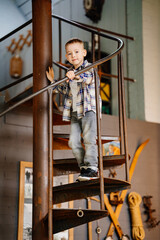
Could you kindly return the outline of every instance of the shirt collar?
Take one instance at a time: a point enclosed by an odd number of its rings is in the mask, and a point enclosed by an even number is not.
[[[77,71],[82,69],[85,68],[88,63],[87,59],[86,61],[85,59],[81,66],[80,66],[75,70]],[[73,68],[74,70],[74,67]]]

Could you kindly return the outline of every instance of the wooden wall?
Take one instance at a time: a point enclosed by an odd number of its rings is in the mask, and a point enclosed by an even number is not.
[[[7,240],[17,240],[18,209],[19,176],[19,165],[20,161],[32,161],[32,114],[23,108],[21,114],[17,111],[7,114],[5,118],[0,118],[0,239]],[[159,208],[160,196],[160,190],[159,186],[160,180],[159,176],[160,168],[159,160],[160,150],[159,146],[160,138],[160,125],[158,124],[135,120],[128,120],[128,134],[129,152],[131,156],[130,163],[137,148],[142,142],[149,138],[150,140],[146,147],[145,147],[138,160],[132,179],[132,187],[128,192],[134,191],[138,193],[142,196],[147,195],[152,195],[153,197],[152,201],[153,207],[157,211],[152,215],[159,220],[160,218],[160,212]],[[116,135],[118,130],[117,117],[111,116],[103,115],[102,128],[103,129],[102,133],[111,135],[112,134]],[[125,201],[119,220],[124,233],[130,235],[131,233],[131,226],[127,200]],[[160,235],[160,229],[158,226],[150,231],[147,229],[145,221],[147,217],[144,213],[143,203],[140,207],[146,235],[145,240],[149,240],[153,239],[158,240]],[[95,231],[98,223],[102,230],[102,232],[99,239],[104,239],[110,223],[109,217],[92,223],[93,231],[93,240],[97,238]],[[74,229],[74,240],[87,239],[87,224]],[[69,128],[66,125],[64,128],[60,127],[54,127],[54,132],[69,132]],[[86,200],[82,200],[80,201],[75,201],[74,207],[86,207]],[[68,152],[64,151],[60,153],[62,156],[71,155],[70,151]],[[53,153],[55,157],[61,157],[59,150]],[[92,203],[93,208],[99,208],[99,204],[95,203]],[[114,235],[114,240],[118,239],[116,235]],[[105,175],[108,176],[108,171],[105,171]]]
[[[15,111],[14,114],[8,114],[4,117],[0,118],[0,239],[6,240],[10,239],[11,240],[17,240],[18,212],[18,208],[19,186],[19,165],[20,161],[32,161],[32,127],[29,126],[32,120],[28,115],[27,111],[23,114],[17,115],[17,111]],[[28,122],[28,117],[30,119]]]

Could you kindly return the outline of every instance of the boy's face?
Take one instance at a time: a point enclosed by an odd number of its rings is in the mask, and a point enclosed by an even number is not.
[[[83,64],[84,59],[85,55],[86,57],[87,51],[84,49],[83,44],[82,44],[78,42],[76,43],[72,43],[67,45],[66,48],[66,57],[67,59],[74,67],[76,69]]]

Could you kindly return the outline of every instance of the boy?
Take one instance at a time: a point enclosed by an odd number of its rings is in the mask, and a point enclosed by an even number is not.
[[[78,164],[80,168],[80,174],[77,180],[82,181],[93,179],[98,177],[98,168],[97,151],[96,138],[97,134],[96,127],[96,111],[95,88],[94,71],[92,69],[78,76],[75,76],[75,72],[89,65],[87,60],[84,61],[84,57],[87,55],[87,51],[84,48],[84,43],[79,39],[75,38],[68,41],[65,45],[66,54],[66,58],[73,67],[65,74],[69,79],[63,84],[56,86],[56,88],[60,93],[65,94],[63,116],[64,121],[71,121],[71,129],[69,141],[69,145],[72,149],[73,154],[77,160]],[[54,74],[52,68],[49,68],[49,72],[46,71],[47,78],[52,82]],[[81,140],[81,133],[83,136],[83,141],[85,148],[82,147]]]

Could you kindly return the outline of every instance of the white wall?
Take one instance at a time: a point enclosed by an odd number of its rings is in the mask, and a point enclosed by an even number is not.
[[[145,105],[145,120],[147,121],[160,123],[160,106],[159,108],[160,102],[160,0],[143,0],[143,51],[144,73],[144,83]]]
[[[0,25],[0,38],[7,34],[13,30],[18,27],[25,22],[25,20],[23,16],[18,10],[15,4],[14,0],[0,0],[0,16],[1,20]]]

